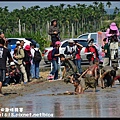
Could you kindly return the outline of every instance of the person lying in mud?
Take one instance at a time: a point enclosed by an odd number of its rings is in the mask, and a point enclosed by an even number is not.
[[[82,74],[78,79],[79,81],[80,79],[81,88],[82,86],[82,91],[80,92],[84,93],[85,90],[89,88],[93,88],[94,93],[96,91],[97,81],[99,77],[99,70],[98,72],[99,68],[99,60],[95,59],[94,63],[95,61],[95,64],[89,66]]]
[[[83,92],[83,90],[79,80],[76,78],[80,78],[79,77],[75,78],[77,77],[73,77],[73,74],[70,80],[70,84],[71,82],[74,86],[75,87],[74,92],[68,92],[69,94],[73,94],[71,93],[76,94],[82,94]],[[81,75],[76,75],[79,76]]]
[[[111,68],[111,66],[107,66],[103,67],[100,71],[100,78],[99,78],[101,81],[101,88],[103,89],[110,86],[112,87],[114,85],[114,81],[117,80],[119,80],[120,78],[120,71],[114,64]],[[117,72],[117,76],[116,74]]]

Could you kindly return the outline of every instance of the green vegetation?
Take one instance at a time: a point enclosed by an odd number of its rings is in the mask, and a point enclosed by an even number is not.
[[[48,46],[50,42],[50,38],[48,35],[48,26],[49,26],[52,19],[56,18],[58,21],[58,23],[61,33],[60,35],[62,39],[64,38],[68,38],[72,37],[72,32],[74,33],[73,37],[75,37],[83,33],[90,32],[103,31],[107,29],[109,24],[114,21],[114,23],[115,21],[119,27],[120,25],[120,15],[119,8],[115,7],[113,15],[108,15],[105,10],[104,5],[102,2],[98,2],[97,1],[93,2],[93,4],[88,6],[84,4],[77,4],[72,6],[68,4],[66,8],[65,6],[64,8],[65,4],[60,4],[59,6],[55,6],[51,5],[49,7],[41,8],[38,6],[33,6],[27,9],[23,5],[22,9],[15,9],[11,12],[9,12],[8,7],[7,5],[3,8],[0,7],[0,28],[5,32],[5,36],[8,37],[31,37],[41,44],[40,45],[42,51],[44,47]],[[19,20],[20,18],[21,29],[21,33],[20,35],[18,24],[19,26]],[[111,4],[109,1],[106,4],[107,7],[110,8]],[[73,24],[73,28],[75,29],[72,29],[72,23]]]

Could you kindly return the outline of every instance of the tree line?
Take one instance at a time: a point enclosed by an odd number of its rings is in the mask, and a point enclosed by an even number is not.
[[[50,5],[49,7],[40,8],[38,5],[30,7],[31,8],[26,9],[26,7],[22,6],[22,9],[15,9],[9,13],[8,6],[3,7],[5,8],[0,7],[0,29],[2,29],[8,37],[14,37],[12,36],[21,37],[32,37],[34,38],[45,47],[46,45],[46,41],[44,41],[49,39],[48,34],[49,25],[50,25],[52,19],[57,19],[61,34],[60,34],[62,38],[70,38],[72,34],[73,31],[74,33],[74,37],[84,33],[89,32],[103,31],[107,28],[111,21],[116,21],[118,25],[119,23],[120,15],[119,10],[116,6],[114,9],[114,14],[110,15],[106,12],[104,3],[95,1],[94,3],[88,6],[84,4],[76,3],[78,4],[71,6],[73,5],[68,4],[66,8],[64,3],[57,6]],[[19,29],[18,24],[19,26],[19,21],[20,19],[21,29],[21,34],[19,34]],[[106,5],[109,9],[112,4],[108,1]],[[73,24],[73,29],[72,27]],[[74,27],[74,32],[73,30]]]

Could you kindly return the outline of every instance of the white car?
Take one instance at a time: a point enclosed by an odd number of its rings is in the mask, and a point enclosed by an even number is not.
[[[83,47],[81,51],[81,57],[82,61],[85,61],[83,62],[88,61],[86,57],[86,54],[84,52],[87,45],[88,45],[87,40],[88,39],[86,39],[72,38],[73,41],[76,41],[82,45],[83,45]],[[44,49],[44,53],[42,54],[44,54],[43,58],[45,63],[48,64],[46,63],[50,63],[50,62],[47,57],[48,56],[48,52],[54,48],[52,47],[48,47]],[[65,48],[68,44],[68,41],[71,39],[68,39],[61,42],[60,50],[59,48],[60,51],[60,54],[64,54]]]
[[[34,44],[34,45],[38,44],[39,45],[36,41],[30,38],[7,38],[8,42],[8,48],[11,53],[12,56],[13,54],[14,49],[16,46],[16,42],[19,41],[24,40],[24,42],[25,42],[23,47],[27,46],[25,45],[30,45],[30,43]]]
[[[19,41],[24,40],[24,42],[25,42],[23,47],[27,46],[25,45],[30,45],[31,41],[27,40],[24,38],[7,38],[8,42],[8,48],[12,56],[13,56],[14,50],[16,46],[16,42]]]
[[[97,32],[92,32],[94,33],[86,33],[78,36],[77,38],[86,39],[93,38],[95,43],[97,39]]]

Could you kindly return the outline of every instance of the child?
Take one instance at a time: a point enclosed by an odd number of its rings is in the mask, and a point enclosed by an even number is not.
[[[75,87],[74,92],[65,91],[69,94],[80,94],[84,93],[80,84],[80,81],[78,80],[71,80],[71,82],[74,86]]]

